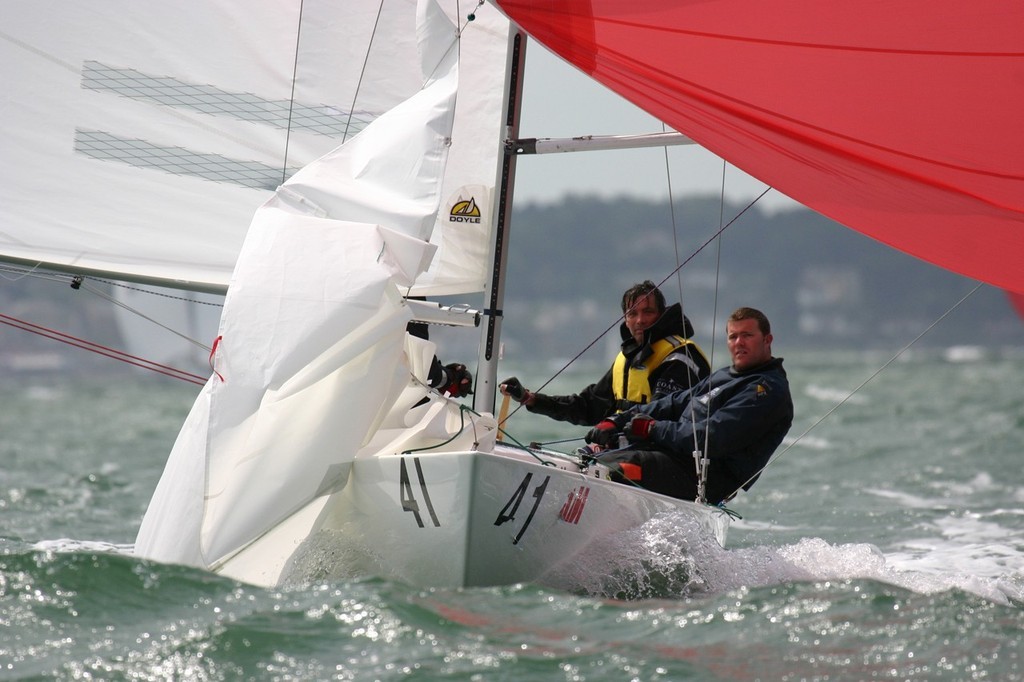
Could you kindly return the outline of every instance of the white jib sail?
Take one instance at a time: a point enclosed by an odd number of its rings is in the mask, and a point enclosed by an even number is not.
[[[463,55],[460,69],[455,23],[431,0],[421,1],[420,42],[428,86],[378,119],[356,138],[295,174],[255,215],[231,281],[221,325],[215,375],[203,389],[180,434],[138,535],[136,553],[150,558],[209,567],[231,557],[317,497],[344,485],[350,462],[383,426],[394,428],[396,402],[407,409],[412,368],[424,375],[432,346],[408,340],[404,329],[411,316],[400,297],[423,276],[438,246],[448,245],[433,229],[441,214],[443,224],[468,224],[447,220],[453,209],[441,201],[468,194],[487,220],[468,225],[489,231],[489,205],[500,142],[501,87],[508,25],[493,9],[463,32],[463,51],[471,36],[487,49],[487,62]],[[455,106],[457,85],[463,101],[485,100],[492,120],[489,140],[464,138]],[[456,153],[490,157],[490,161],[445,182],[445,170],[464,168]],[[463,281],[457,288],[467,290],[465,275],[448,276],[435,262],[430,281]],[[466,94],[470,65],[483,74]]]

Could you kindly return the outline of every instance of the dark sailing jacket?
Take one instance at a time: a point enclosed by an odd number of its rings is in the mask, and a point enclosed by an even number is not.
[[[624,323],[620,327],[620,334],[623,340],[620,353],[613,365],[599,381],[586,387],[577,394],[555,396],[537,393],[534,404],[527,407],[528,411],[578,425],[592,426],[606,417],[640,402],[625,400],[630,395],[629,380],[641,373],[652,393],[652,399],[691,387],[710,374],[710,367],[703,353],[694,342],[681,343],[659,362],[647,362],[656,355],[655,343],[672,335],[687,340],[694,334],[692,323],[683,315],[680,303],[676,303],[667,307],[661,317],[645,331],[643,344],[637,344]],[[613,372],[618,364],[623,373],[616,382]],[[617,395],[613,387],[617,383],[621,386],[621,392]]]
[[[617,416],[616,420],[628,421],[628,415],[637,412],[648,414],[657,421],[652,426],[646,441],[655,448],[671,455],[684,466],[692,466],[694,448],[705,449],[710,462],[708,478],[708,499],[723,499],[742,488],[749,489],[791,427],[794,411],[788,381],[781,357],[772,359],[757,367],[739,373],[730,367],[720,369],[690,391],[675,393]]]

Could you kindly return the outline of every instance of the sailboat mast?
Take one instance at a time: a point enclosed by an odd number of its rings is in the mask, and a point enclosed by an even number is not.
[[[491,247],[491,270],[484,289],[485,311],[479,353],[474,401],[474,409],[480,412],[494,412],[497,387],[496,378],[504,300],[504,290],[508,243],[511,219],[516,162],[516,154],[511,142],[518,138],[522,97],[522,82],[525,66],[526,34],[516,29],[510,34],[508,66],[505,78],[506,101],[503,110],[506,132],[505,145],[495,184],[497,195],[493,205],[494,238]]]

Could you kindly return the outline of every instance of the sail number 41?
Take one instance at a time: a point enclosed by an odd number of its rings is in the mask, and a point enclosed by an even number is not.
[[[508,522],[513,521],[522,501],[528,492],[534,474],[528,473],[524,478],[515,492],[502,509],[494,523],[496,527]],[[534,502],[525,521],[514,538],[513,543],[517,545],[532,521],[546,490],[551,476],[546,476],[541,484],[534,488],[532,495]]]
[[[406,464],[406,458],[403,457],[400,462],[400,498],[403,510],[414,514],[417,523],[420,528],[424,528],[424,522],[421,516],[419,503],[414,494]],[[421,493],[433,526],[440,527],[440,523],[437,517],[430,499],[419,457],[412,457],[415,468]]]

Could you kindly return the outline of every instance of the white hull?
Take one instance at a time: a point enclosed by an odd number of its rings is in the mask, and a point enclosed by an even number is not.
[[[529,582],[548,585],[561,568],[610,535],[639,527],[657,515],[668,514],[705,539],[723,546],[730,517],[721,509],[679,500],[606,480],[607,470],[599,465],[583,471],[571,460],[555,453],[531,453],[499,444],[494,452],[427,452],[356,459],[344,489],[323,497],[218,567],[217,573],[265,586],[374,575],[430,587],[485,586]]]

